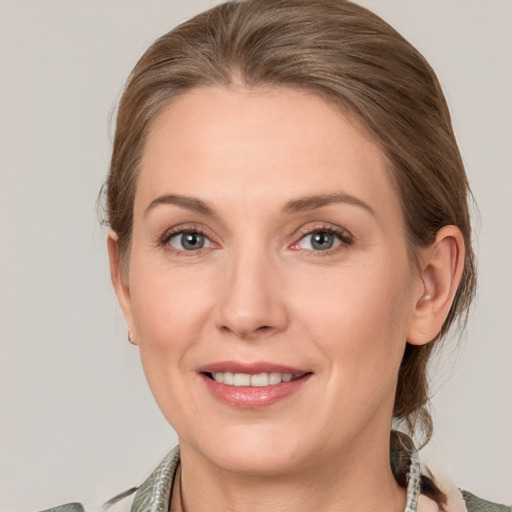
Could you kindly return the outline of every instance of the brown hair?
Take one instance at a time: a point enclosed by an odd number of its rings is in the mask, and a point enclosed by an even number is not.
[[[407,345],[399,374],[394,410],[394,419],[404,421],[411,431],[421,429],[427,442],[432,432],[432,421],[427,409],[428,399],[427,362],[436,343],[457,319],[464,326],[477,281],[472,247],[468,202],[470,192],[461,157],[455,140],[447,105],[435,73],[420,53],[382,19],[364,8],[344,0],[249,0],[223,3],[192,18],[158,39],[145,53],[132,71],[119,105],[111,165],[106,185],[108,223],[118,235],[120,254],[126,271],[131,236],[133,203],[140,160],[149,125],[172,99],[192,88],[213,85],[256,87],[260,86],[293,87],[313,92],[338,105],[370,134],[382,149],[401,201],[412,262],[416,248],[433,243],[437,230],[446,225],[457,225],[463,233],[466,249],[464,273],[448,316],[436,340],[423,346]]]

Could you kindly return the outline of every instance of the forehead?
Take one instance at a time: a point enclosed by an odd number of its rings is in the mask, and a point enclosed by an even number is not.
[[[136,208],[164,193],[191,195],[223,204],[235,197],[246,204],[264,201],[267,207],[280,204],[297,196],[342,192],[356,195],[376,208],[397,210],[398,200],[385,165],[385,160],[378,146],[351,123],[338,107],[313,94],[286,88],[258,89],[233,89],[212,87],[192,90],[174,100],[155,120],[149,131],[144,150],[136,197]]]

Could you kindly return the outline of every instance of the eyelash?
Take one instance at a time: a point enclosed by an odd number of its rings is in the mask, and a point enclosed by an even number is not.
[[[180,226],[165,232],[158,240],[158,246],[164,248],[170,252],[179,256],[185,256],[189,257],[197,255],[203,252],[203,248],[193,251],[181,250],[171,246],[169,243],[172,238],[178,235],[193,234],[199,234],[212,243],[211,239],[202,228],[197,226],[191,227],[186,227]]]
[[[296,248],[296,250],[301,250],[306,251],[315,256],[321,257],[322,256],[327,256],[344,249],[353,244],[354,240],[353,236],[345,229],[331,225],[324,225],[311,228],[307,228],[300,231],[298,240],[292,244],[292,248]],[[317,233],[324,233],[335,236],[339,239],[340,243],[332,248],[323,250],[306,249],[302,249],[297,246],[303,239]]]
[[[298,239],[290,247],[295,250],[305,251],[316,256],[326,256],[339,251],[353,244],[354,240],[352,236],[349,232],[342,228],[330,225],[325,225],[311,228],[300,230]],[[215,244],[202,228],[198,226],[190,227],[183,227],[181,226],[165,232],[158,240],[158,246],[162,247],[175,254],[181,256],[194,256],[203,252],[203,248],[196,250],[181,250],[169,245],[170,240],[177,235],[192,234],[198,234],[206,238],[211,244]],[[335,236],[339,239],[340,243],[334,247],[325,250],[303,249],[297,246],[303,239],[316,233],[324,233]]]

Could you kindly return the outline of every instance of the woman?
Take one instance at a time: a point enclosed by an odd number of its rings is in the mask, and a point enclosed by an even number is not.
[[[476,283],[468,208],[469,188],[442,91],[430,66],[404,39],[379,18],[359,6],[339,0],[262,0],[223,4],[184,23],[154,43],[135,66],[120,103],[110,172],[106,187],[112,281],[127,323],[129,340],[139,346],[144,371],[158,405],[179,436],[179,445],[133,496],[132,510],[325,510],[510,510],[440,484],[433,475],[421,474],[417,453],[409,437],[391,430],[392,420],[428,441],[431,434],[426,367],[433,349],[455,322],[463,325]],[[123,496],[115,506],[130,506]]]

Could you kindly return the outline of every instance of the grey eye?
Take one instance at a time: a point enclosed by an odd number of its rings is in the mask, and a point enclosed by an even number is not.
[[[211,245],[211,243],[203,234],[195,232],[188,232],[186,233],[179,233],[171,237],[169,240],[170,245],[180,250],[191,251],[199,250],[203,248]]]
[[[326,231],[315,231],[303,237],[299,244],[302,249],[321,251],[327,250],[342,244],[339,236],[333,233]]]

